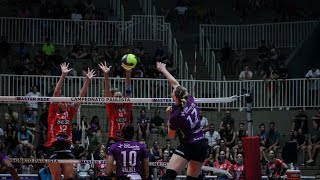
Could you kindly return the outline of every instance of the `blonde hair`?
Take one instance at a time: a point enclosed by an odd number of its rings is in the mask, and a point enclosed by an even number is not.
[[[188,93],[186,88],[182,86],[177,86],[175,90],[175,95],[180,102],[183,108],[186,107],[187,101],[187,100],[189,93]]]

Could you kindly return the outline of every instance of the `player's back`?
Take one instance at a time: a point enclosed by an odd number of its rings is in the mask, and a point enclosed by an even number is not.
[[[114,158],[116,162],[117,169],[116,170],[116,176],[125,176],[129,174],[141,174],[142,172],[142,165],[143,159],[148,158],[147,152],[145,147],[144,145],[137,142],[131,141],[121,141],[111,146],[109,154],[111,154]]]

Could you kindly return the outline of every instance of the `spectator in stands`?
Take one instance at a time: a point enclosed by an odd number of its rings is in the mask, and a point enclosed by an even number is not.
[[[169,152],[169,158],[172,156],[175,150],[176,149],[172,148],[171,141],[170,139],[166,139],[166,145],[163,149],[162,147],[162,152],[167,151]]]
[[[18,143],[18,148],[20,155],[25,158],[26,157],[27,157],[24,151],[24,147],[25,148],[28,150],[29,150],[34,153],[34,134],[30,132],[32,131],[27,130],[26,126],[24,125],[25,124],[21,125],[20,129],[17,134]],[[35,153],[34,156],[35,158]]]
[[[243,67],[243,66],[246,62],[247,61],[246,57],[246,53],[245,50],[242,49],[242,48],[238,48],[234,50],[234,58],[232,66],[232,71],[235,72],[239,72],[239,68],[238,70],[239,67]]]
[[[31,91],[30,92],[26,94],[26,96],[31,97],[40,97],[41,95],[39,91],[38,93],[38,87],[34,85],[34,86],[31,87]],[[37,114],[39,107],[39,103],[35,101],[30,101],[29,103],[28,101],[28,105],[32,108],[32,110],[35,116],[37,116]]]
[[[236,134],[230,124],[227,124],[226,127],[226,129],[220,133],[222,139],[225,139],[225,142],[226,146],[230,148],[231,149],[235,146],[236,136]]]
[[[55,48],[53,44],[50,39],[50,38],[47,37],[45,40],[45,42],[42,47],[42,52],[43,50],[44,55],[49,56],[53,55],[54,51],[55,53]]]
[[[210,123],[209,132],[208,130],[205,134],[205,138],[209,141],[208,142],[209,149],[210,159],[214,159],[217,155],[217,151],[219,147],[219,144],[218,144],[221,138],[219,132],[215,131],[215,127],[213,123],[211,125]]]
[[[83,47],[80,43],[80,41],[76,41],[76,42],[72,49],[71,56],[73,58],[77,59],[81,59],[87,57],[88,53],[86,53],[85,49]]]
[[[87,180],[96,180],[96,172],[94,168],[90,168],[88,172],[89,172],[89,179]]]
[[[236,162],[237,162],[237,158],[236,160],[238,154],[243,154],[244,152],[242,141],[238,141],[237,146],[236,144],[233,148],[233,157]]]
[[[34,63],[31,58],[29,53],[27,53],[23,58],[22,56],[22,60],[24,65],[24,70],[23,74],[26,75],[34,75],[35,72]]]
[[[275,151],[270,149],[269,152],[269,160],[266,165],[266,175],[267,175],[269,179],[281,179],[281,176],[283,176],[288,168],[288,167],[284,162],[279,159],[276,158],[276,154]]]
[[[80,159],[82,157],[86,157],[86,153],[87,153],[84,147],[82,146],[80,141],[76,141],[73,148],[71,149],[73,153],[73,154],[75,157],[75,159]]]
[[[187,20],[186,22],[188,8],[186,4],[180,1],[175,8],[175,9],[177,16],[177,21],[180,29],[182,30],[187,22]]]
[[[251,80],[253,76],[252,70],[251,72],[249,66],[250,65],[246,65],[244,68],[243,72],[242,70],[239,76],[239,80]]]
[[[99,117],[97,116],[93,116],[90,123],[90,127],[89,130],[91,134],[99,136],[100,139],[101,135],[101,131]]]
[[[218,153],[219,155],[216,162],[214,162],[213,167],[216,168],[220,169],[225,170],[228,172],[230,172],[231,168],[231,164],[232,165],[227,159],[228,159],[226,155],[226,152],[222,150]],[[219,174],[218,177],[218,179],[227,179],[227,176],[224,174]]]
[[[75,8],[74,7],[73,12],[71,15],[71,19],[74,21],[81,21],[83,18],[81,14],[82,13],[79,13],[77,8]]]
[[[158,162],[163,162],[168,163],[171,157],[171,156],[168,150],[167,149],[163,151],[163,158],[157,161]],[[164,173],[165,175],[166,167],[160,167],[156,169],[158,169],[157,175],[162,176]]]
[[[302,159],[302,163],[304,166],[306,153],[307,145],[307,140],[305,136],[305,134],[304,134],[302,129],[297,129],[299,130],[294,132],[297,132],[297,136],[296,140],[297,139],[298,146],[297,148],[299,152],[300,150],[300,154]]]
[[[89,53],[90,57],[93,61],[95,63],[99,61],[100,63],[100,61],[103,57],[103,55],[101,55],[99,50],[95,42],[93,41],[92,40],[90,44]]]
[[[316,104],[319,94],[318,89],[319,91],[319,84],[318,80],[311,80],[314,78],[318,78],[320,77],[320,73],[319,69],[317,69],[316,65],[313,65],[311,69],[312,70],[309,70],[305,76],[308,80],[311,79],[308,83],[307,85],[309,92],[309,105]]]
[[[33,112],[33,108],[29,106],[28,105],[25,109],[25,110],[22,116],[22,123],[26,125],[26,128],[32,132],[34,132],[36,130],[37,118],[35,114]]]
[[[205,112],[201,111],[200,110],[199,115],[201,126],[201,128],[204,133],[208,131],[209,129],[209,125],[208,120],[205,116],[204,118],[203,113]]]
[[[310,134],[309,137],[308,148],[308,152],[309,160],[306,162],[309,164],[314,162],[316,157],[316,155],[318,151],[320,148],[320,131],[319,124],[314,121],[313,122],[313,130]]]
[[[257,136],[259,137],[260,147],[260,160],[263,161],[267,161],[267,158],[265,152],[266,148],[267,134],[265,128],[265,124],[263,123],[262,122],[259,126],[259,130],[260,130]]]
[[[220,62],[218,63],[221,63],[223,68],[224,73],[227,74],[231,73],[232,71],[232,67],[231,67],[233,62],[232,57],[232,48],[230,46],[229,42],[225,42],[223,47],[220,52]]]
[[[31,13],[28,7],[27,6],[23,6],[23,7],[18,9],[17,13],[17,17],[24,18],[30,18],[31,17]]]
[[[302,129],[304,134],[308,133],[308,127],[307,129],[308,123],[308,117],[305,113],[303,109],[299,109],[298,115],[297,113],[292,119],[292,130],[294,131],[298,131],[298,129]]]
[[[60,76],[61,72],[60,63],[61,65],[64,61],[64,57],[60,54],[60,50],[57,49],[54,54],[48,57],[48,64],[52,65],[51,71],[51,75],[54,76]]]
[[[164,135],[165,135],[166,131],[165,130],[165,125],[164,120],[161,116],[160,118],[160,110],[158,109],[156,109],[154,113],[154,117],[151,120],[151,132],[154,133],[158,133]]]
[[[267,92],[269,103],[271,103],[271,98],[274,98],[276,94],[276,89],[277,89],[275,81],[278,77],[277,73],[276,72],[272,66],[269,66],[268,70],[265,73],[263,77],[263,80],[264,78],[266,84]]]
[[[7,59],[10,53],[11,45],[8,43],[7,38],[6,36],[1,36],[0,49],[0,58],[1,58],[0,60],[5,59]]]
[[[279,56],[279,52],[278,51],[273,43],[270,43],[269,46],[269,52],[268,56],[270,60],[270,62],[273,66],[277,67],[279,64],[278,60]]]
[[[231,113],[228,109],[225,113],[225,115],[222,119],[220,123],[220,130],[222,129],[226,129],[226,126],[227,124],[231,125],[231,128],[234,129],[234,121],[235,123],[233,116],[232,118]]]
[[[143,107],[140,111],[140,115],[137,119],[138,131],[138,139],[143,139],[147,140],[149,138],[150,130],[150,120],[148,116],[147,118],[146,111]]]
[[[280,63],[278,70],[278,78],[280,79],[284,79],[282,80],[287,79],[289,78],[289,76],[288,69],[285,65],[284,63]]]
[[[13,155],[12,154],[15,150],[17,142],[16,141],[17,133],[15,129],[13,127],[11,123],[7,123],[6,126],[6,128],[4,132],[4,141],[6,149],[6,153],[9,155]]]
[[[83,129],[84,128],[86,132],[89,132],[90,127],[89,126],[87,121],[87,117],[86,116],[82,116],[80,120],[80,124],[79,125],[80,129]]]
[[[242,141],[243,136],[244,137],[247,137],[248,136],[248,132],[245,128],[245,127],[244,123],[239,123],[239,129],[236,133],[236,142],[241,141]]]
[[[216,155],[216,159],[217,161],[220,155],[220,152],[223,151],[224,153],[225,158],[228,159],[230,158],[230,149],[226,146],[225,141],[226,143],[226,140],[221,138],[219,142],[219,149],[218,147]]]
[[[157,140],[153,142],[153,146],[152,147],[151,146],[149,150],[151,155],[156,159],[154,160],[158,160],[162,158],[163,157],[162,155],[162,151],[159,145],[159,143]]]
[[[279,149],[280,143],[279,145],[280,139],[280,135],[278,131],[276,130],[275,129],[275,122],[270,122],[269,125],[269,130],[266,134],[266,146],[268,153],[270,150],[274,150],[272,151],[277,152],[278,147]]]
[[[80,163],[78,164],[77,165],[77,174],[78,178],[76,179],[79,179],[84,180],[88,178],[86,177],[90,175],[89,174],[90,164],[84,163]],[[85,160],[86,158],[85,156],[81,156],[81,160]]]
[[[38,176],[38,180],[53,180],[51,174],[50,170],[47,164],[44,164],[44,167],[39,170]]]
[[[47,137],[48,121],[48,105],[46,104],[45,103],[42,107],[42,114],[41,114],[39,119],[40,131],[40,137],[41,135],[40,139],[43,139],[45,143]],[[53,95],[49,96],[50,97]]]
[[[19,122],[19,115],[18,113],[14,111],[13,107],[9,104],[7,105],[8,109],[8,112],[6,113],[4,113],[4,117],[5,123],[11,123],[13,128],[16,129],[16,124],[20,123]]]
[[[45,59],[46,59],[42,52],[43,51],[38,51],[35,56],[34,58],[34,62],[35,74],[38,75],[46,75],[46,72],[45,72],[47,68],[45,63]]]
[[[18,58],[22,60],[23,58],[23,56],[24,58],[26,54],[29,54],[29,51],[25,45],[25,44],[24,42],[20,42],[16,49],[16,54]]]
[[[79,128],[77,123],[75,122],[73,122],[72,127],[72,139],[73,143],[76,143],[76,141],[80,141],[81,139],[81,133],[82,133]]]

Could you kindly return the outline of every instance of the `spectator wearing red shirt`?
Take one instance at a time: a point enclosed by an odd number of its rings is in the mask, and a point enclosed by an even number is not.
[[[237,153],[236,160],[237,163],[233,165],[232,165],[231,170],[232,176],[233,174],[233,179],[236,180],[243,180],[247,179],[245,177],[244,165],[243,161],[244,159],[242,154],[240,152],[238,155]]]
[[[229,172],[230,172],[232,164],[226,159],[226,155],[225,151],[220,151],[219,154],[218,161],[216,161],[213,165],[214,168],[216,168],[228,171]],[[221,174],[217,176],[217,180],[227,180],[228,178],[225,174]]]
[[[275,158],[275,151],[273,150],[269,150],[269,160],[266,165],[266,175],[267,175],[269,180],[280,180],[282,175],[284,175],[288,167],[284,162],[279,159]]]

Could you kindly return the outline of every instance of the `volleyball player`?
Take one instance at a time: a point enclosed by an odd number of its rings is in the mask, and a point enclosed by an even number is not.
[[[168,134],[170,138],[174,138],[177,132],[179,131],[180,144],[172,156],[168,164],[166,172],[162,177],[163,180],[171,180],[175,179],[178,173],[181,172],[188,164],[186,175],[188,180],[198,179],[199,174],[201,170],[202,165],[206,157],[207,151],[207,144],[204,138],[204,134],[202,130],[200,121],[198,108],[194,101],[194,98],[190,95],[185,87],[181,86],[174,77],[170,74],[166,68],[166,64],[157,61],[157,69],[166,77],[173,88],[172,97],[175,101],[175,105],[168,107],[166,111],[169,113],[168,128]]]
[[[73,159],[74,157],[71,152],[70,147],[72,143],[72,124],[73,118],[76,112],[78,107],[80,106],[80,102],[72,103],[74,104],[69,105],[65,102],[61,102],[57,103],[50,103],[48,111],[48,131],[47,142],[46,146],[49,148],[50,154],[50,159]],[[74,174],[73,164],[68,164],[50,163],[49,166],[53,180],[57,180],[61,179],[61,169],[63,172],[65,180],[73,180]],[[59,66],[61,66],[61,71],[62,73],[53,93],[53,97],[59,97],[62,86],[64,80],[67,75],[72,69],[69,69],[69,64],[63,63]],[[86,80],[80,92],[79,97],[85,96],[88,87],[91,80],[95,75],[94,70],[90,70],[89,67],[87,72],[85,72]]]
[[[108,148],[113,144],[122,140],[122,134],[121,130],[123,126],[129,123],[131,123],[131,117],[132,103],[106,103],[106,109],[108,113],[108,118],[110,123],[109,126],[109,139],[107,147]],[[105,96],[108,97],[122,98],[123,94],[119,90],[115,90],[111,93],[109,81],[109,74],[111,66],[107,66],[106,62],[102,63],[102,61],[99,65],[100,68],[104,74],[105,82]],[[125,97],[131,97],[131,72],[130,70],[126,70],[125,89]]]
[[[281,176],[283,176],[288,168],[288,167],[284,162],[279,159],[278,160],[275,156],[275,151],[273,150],[269,150],[269,162],[267,162],[266,167],[266,175],[267,175],[269,180],[280,180],[281,178]]]
[[[148,154],[145,145],[141,144],[138,142],[133,141],[134,133],[134,128],[132,124],[127,124],[123,126],[122,131],[123,140],[114,144],[110,147],[109,152],[107,158],[107,164],[113,164],[114,160],[116,163],[116,180],[129,180],[129,176],[133,175],[137,176],[138,175],[142,175],[142,179],[147,179],[149,176],[149,165]],[[109,175],[112,173],[112,166],[106,166],[106,174]]]
[[[16,170],[9,159],[4,153],[0,152],[0,167],[1,173],[4,169],[4,171],[8,170],[12,176],[14,180],[18,180],[19,179],[18,174]]]

